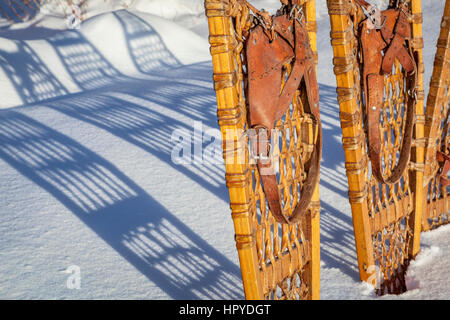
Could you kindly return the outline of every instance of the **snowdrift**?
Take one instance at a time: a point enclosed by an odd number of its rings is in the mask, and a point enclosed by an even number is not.
[[[210,60],[207,41],[191,31],[181,27],[175,23],[147,13],[120,10],[97,15],[83,22],[79,30],[68,30],[62,31],[41,27],[34,27],[4,31],[0,40],[0,96],[5,97],[0,103],[0,109],[39,101],[106,85],[124,77],[141,77],[145,75],[158,75],[158,72],[181,66]]]

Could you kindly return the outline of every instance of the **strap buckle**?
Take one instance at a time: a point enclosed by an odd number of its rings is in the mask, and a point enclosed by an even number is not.
[[[293,16],[297,22],[301,25],[303,25],[302,20],[304,17],[304,15],[303,8],[296,3],[297,4],[294,4],[289,12],[289,19],[292,19]]]
[[[269,129],[264,127],[260,126],[248,130],[243,134],[249,138],[250,144],[249,153],[250,151],[250,157],[255,160],[266,161],[271,159],[271,154],[272,148]]]
[[[275,35],[275,34],[273,22],[272,18],[268,12],[263,9],[255,15],[260,24],[263,28],[264,29],[264,33],[268,36],[270,42],[274,41]]]
[[[366,17],[370,20],[372,29],[377,29],[377,30],[381,29],[384,25],[385,24],[385,20],[384,19],[382,23],[381,20],[381,12],[376,5],[372,5],[367,8],[367,9],[363,6],[361,6],[362,9]]]
[[[407,89],[406,94],[407,92],[407,94],[410,99],[414,99],[414,103],[417,104],[418,99],[417,90],[415,87],[412,89]]]
[[[269,151],[268,149],[268,154],[266,155],[265,155],[261,153],[256,155],[252,152],[252,157],[255,161],[256,160],[266,161],[270,159],[270,158],[269,154],[270,156],[271,145],[269,143],[268,147]]]
[[[396,3],[397,8],[400,7],[405,6],[403,7],[408,7],[408,3],[407,0],[397,0],[397,5]]]
[[[440,163],[440,174],[439,172],[440,179],[440,183],[444,186],[449,186],[450,184],[450,180],[448,177],[448,172],[450,169],[450,158],[449,154],[447,154],[441,151],[437,151],[436,157],[438,162]]]

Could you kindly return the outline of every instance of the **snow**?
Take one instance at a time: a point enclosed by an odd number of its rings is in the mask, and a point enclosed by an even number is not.
[[[449,288],[448,285],[448,280],[450,277],[450,272],[448,266],[450,248],[450,244],[448,240],[450,237],[450,224],[439,228],[434,231],[425,233],[421,236],[422,246],[421,251],[413,262],[412,261],[409,267],[406,280],[409,291],[402,295],[402,298],[411,299],[448,299]]]
[[[208,42],[208,30],[202,0],[89,0],[80,30],[68,30],[64,13],[67,8],[50,3],[33,20],[0,29],[0,171],[0,299],[240,299],[244,297],[227,191],[220,144],[210,139],[217,132],[216,99],[211,80],[212,68]],[[339,123],[326,2],[317,1],[321,117],[325,136],[321,176],[321,299],[376,299],[372,288],[359,280]],[[398,296],[386,296],[381,299],[449,299],[450,225],[422,234],[422,251],[408,269],[407,278],[408,292]],[[438,29],[444,1],[424,1],[424,46],[425,80],[430,78]],[[217,152],[209,163],[194,161],[187,165],[177,165],[173,160],[173,148],[179,132],[190,132],[193,143],[216,147]],[[251,2],[274,13],[279,1],[262,0]],[[79,290],[73,281],[77,269],[80,277]],[[202,138],[196,133],[200,130],[206,135]]]

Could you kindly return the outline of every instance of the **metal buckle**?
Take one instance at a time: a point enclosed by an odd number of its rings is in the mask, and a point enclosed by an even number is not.
[[[372,24],[377,30],[381,29],[384,25],[385,24],[385,20],[382,22],[376,20],[378,20],[377,18],[378,16],[380,20],[381,18],[381,13],[377,6],[376,5],[372,5],[368,8],[370,9],[367,9],[363,6],[361,6],[362,9],[366,17],[370,20]]]
[[[259,15],[256,15],[257,18],[260,23],[264,29],[268,30],[267,25],[267,23],[263,16]]]
[[[408,11],[408,4],[407,0],[397,0],[397,3],[396,8],[398,9],[405,14],[409,21],[410,17],[411,19],[411,15]]]
[[[408,92],[406,92],[409,97],[409,98],[414,99],[416,105],[418,100],[417,89],[415,88],[411,89],[413,90],[409,89],[406,91]]]
[[[408,4],[407,0],[397,0],[397,7],[403,6],[407,7],[408,5]]]
[[[293,5],[289,13],[289,19],[293,19],[292,18],[295,14],[295,19],[300,25],[304,25],[302,23],[303,16],[304,18],[303,8],[296,3],[296,4]]]
[[[273,41],[275,37],[275,33],[274,29],[273,20],[270,24],[261,14],[257,14],[256,17],[260,24],[263,28],[265,30],[265,34],[269,37],[269,41],[271,42]],[[261,12],[265,12],[267,11],[261,10]]]
[[[265,161],[270,159],[270,157],[268,156],[258,155],[254,155],[253,154],[252,159],[257,160]]]
[[[268,144],[268,150],[266,155],[262,154],[264,153],[256,154],[255,155],[253,148],[250,148],[250,156],[255,160],[260,160],[265,161],[270,159],[271,158],[270,156],[272,148],[271,144]]]
[[[272,157],[270,157],[272,149],[271,141],[269,138],[269,130],[263,127],[259,127],[259,128],[247,130],[244,134],[245,136],[249,137],[250,146],[249,150],[250,154],[250,157],[255,160],[261,160],[263,161],[268,160]],[[254,149],[256,143],[256,148],[259,149],[259,145],[261,142],[265,142],[267,147],[267,152],[265,153],[261,152],[256,154]],[[266,136],[264,137],[268,140],[263,141],[259,140],[260,130],[262,130],[266,131]]]

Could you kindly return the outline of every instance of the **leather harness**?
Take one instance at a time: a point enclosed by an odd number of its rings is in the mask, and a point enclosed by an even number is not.
[[[446,117],[443,122],[444,124],[442,130],[441,144],[440,149],[436,153],[436,159],[439,164],[439,168],[437,174],[439,178],[441,185],[445,187],[450,186],[450,180],[448,177],[448,172],[450,169],[450,147],[446,147],[446,140],[450,125],[449,120],[450,112],[447,112]]]
[[[450,186],[450,180],[448,177],[448,172],[450,169],[450,161],[449,150],[447,150],[447,153],[441,152],[442,151],[437,151],[437,162],[442,163],[439,174],[438,175],[441,185],[445,187]]]
[[[322,148],[322,135],[319,110],[319,98],[313,53],[311,49],[303,15],[295,0],[282,0],[284,6],[273,16],[263,15],[260,24],[250,30],[245,46],[247,63],[248,83],[247,91],[249,110],[249,124],[252,132],[249,136],[251,149],[256,155],[257,167],[260,174],[263,189],[270,209],[277,222],[290,224],[297,223],[307,211],[319,178],[320,164]],[[270,141],[274,124],[281,119],[288,109],[303,79],[305,87],[307,104],[305,112],[309,112],[316,128],[314,149],[309,160],[304,166],[307,175],[300,192],[301,198],[289,217],[283,213],[283,205],[278,187],[276,174],[270,155]],[[290,64],[292,70],[283,84],[286,64]]]
[[[409,39],[411,32],[405,5],[399,3],[396,9],[388,9],[380,12],[364,0],[355,0],[362,8],[368,17],[360,23],[360,42],[363,64],[363,82],[367,121],[368,151],[372,166],[372,173],[380,183],[395,184],[402,176],[408,165],[412,143],[415,113],[417,74],[417,66],[410,45],[406,47],[405,40]],[[406,72],[406,115],[399,158],[389,177],[383,176],[382,159],[382,142],[380,134],[380,117],[384,104],[384,75],[392,73],[393,65],[396,58]]]

